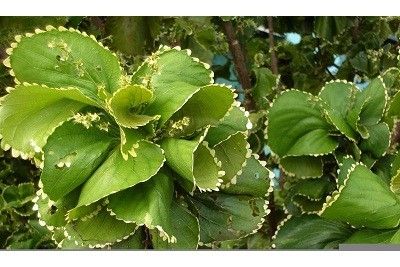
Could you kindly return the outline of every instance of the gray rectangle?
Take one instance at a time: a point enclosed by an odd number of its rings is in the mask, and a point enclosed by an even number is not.
[[[339,250],[346,251],[400,251],[400,245],[388,244],[340,244],[339,246]]]

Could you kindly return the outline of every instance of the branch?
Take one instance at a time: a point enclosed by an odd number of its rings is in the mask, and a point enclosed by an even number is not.
[[[268,234],[271,241],[272,241],[272,237],[273,237],[276,231],[278,226],[278,222],[276,214],[276,207],[274,199],[274,192],[271,192],[268,200],[269,202],[268,207],[270,211],[271,212],[267,215],[268,227]]]
[[[391,137],[391,147],[396,147],[400,141],[400,121],[395,121],[394,125],[393,126]]]
[[[274,37],[273,21],[272,17],[267,17],[269,34],[269,45],[271,56],[271,65],[272,73],[276,75],[278,75],[278,61],[275,50]]]
[[[247,68],[244,54],[241,46],[237,38],[233,25],[231,21],[223,21],[222,23],[224,30],[226,36],[228,41],[229,49],[233,57],[234,64],[238,75],[239,80],[244,90],[245,94],[245,100],[244,107],[249,111],[255,110],[255,107],[251,91],[252,86],[250,77],[249,72]]]

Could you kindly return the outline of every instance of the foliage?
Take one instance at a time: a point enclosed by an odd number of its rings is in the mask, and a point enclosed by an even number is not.
[[[281,168],[287,175],[287,192],[285,196],[285,205],[289,214],[295,215],[316,213],[323,219],[303,215],[289,219],[280,228],[276,236],[276,247],[281,248],[305,248],[322,248],[333,242],[342,242],[349,238],[353,242],[363,243],[363,240],[350,235],[355,231],[354,235],[360,238],[357,230],[364,231],[371,229],[381,230],[398,228],[400,220],[400,200],[398,194],[397,172],[398,166],[397,140],[391,143],[391,132],[396,131],[394,121],[399,114],[387,112],[397,107],[396,96],[390,96],[383,77],[373,79],[365,90],[359,91],[354,84],[342,81],[336,81],[326,84],[317,96],[294,90],[285,91],[275,100],[268,113],[268,123],[267,132],[270,148],[279,156]],[[335,237],[326,234],[324,230],[312,232],[319,238],[318,243],[312,240],[308,228],[315,224],[322,227],[325,222],[331,225],[344,223],[352,226],[356,229],[335,228]],[[307,235],[310,240],[295,244],[288,243],[286,235],[296,234],[300,240],[303,235]],[[284,141],[276,134],[286,132],[286,137]],[[390,242],[395,243],[397,239],[392,238]],[[296,228],[300,224],[304,228]]]
[[[399,243],[399,199],[400,185],[398,144],[400,140],[398,116],[400,111],[398,43],[400,21],[398,17],[59,17],[17,18],[1,18],[0,55],[6,65],[0,67],[0,85],[1,95],[0,120],[1,146],[6,152],[1,156],[2,190],[9,208],[2,210],[1,246],[11,248],[53,247],[50,238],[61,248],[86,247],[180,249],[334,249],[345,243]],[[50,24],[69,28],[38,30],[33,34],[24,34]],[[28,217],[19,215],[20,210],[30,213]]]
[[[264,198],[268,195],[270,173],[252,152],[246,140],[251,124],[246,111],[234,100],[235,94],[229,87],[213,84],[213,74],[208,65],[190,56],[190,51],[164,46],[148,57],[132,76],[125,74],[116,56],[91,36],[76,30],[47,26],[46,31],[36,30],[34,34],[19,35],[6,51],[10,56],[3,61],[15,78],[16,86],[1,100],[0,117],[1,147],[5,150],[11,149],[12,156],[33,160],[42,170],[37,195],[33,200],[40,222],[53,232],[53,238],[62,248],[111,246],[133,236],[145,226],[150,236],[149,240],[154,248],[197,248],[198,244],[210,244],[214,242],[241,238],[257,231],[262,225],[267,209]]]

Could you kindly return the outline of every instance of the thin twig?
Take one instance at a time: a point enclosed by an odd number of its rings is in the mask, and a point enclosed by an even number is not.
[[[255,110],[255,107],[251,91],[252,87],[250,76],[249,72],[247,68],[244,54],[241,46],[237,38],[233,25],[231,21],[223,21],[222,23],[224,30],[225,34],[227,38],[230,51],[233,57],[234,64],[238,75],[238,78],[244,90],[245,94],[245,100],[244,107],[249,111]]]
[[[150,232],[148,228],[144,226],[143,229],[144,234],[145,236],[144,245],[145,249],[153,249],[153,244],[152,244]]]
[[[271,212],[267,215],[268,227],[268,234],[271,241],[272,241],[272,238],[277,230],[278,222],[276,214],[276,207],[274,199],[274,192],[271,192],[268,200],[269,201],[268,208],[270,211]]]
[[[272,17],[267,17],[269,34],[269,47],[271,55],[271,69],[273,74],[277,75],[278,73],[278,61],[275,50],[274,36],[273,21]]]
[[[336,79],[336,78],[331,72],[329,69],[329,67],[326,67],[326,70],[331,78],[332,79]]]

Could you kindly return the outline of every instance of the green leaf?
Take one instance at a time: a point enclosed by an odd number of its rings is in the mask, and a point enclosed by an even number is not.
[[[42,221],[48,226],[53,227],[62,227],[67,223],[65,219],[68,212],[70,210],[76,205],[79,197],[79,189],[76,189],[64,197],[55,202],[53,201],[40,189],[37,193],[37,197],[33,201],[35,204],[33,209],[38,211],[38,218]]]
[[[80,220],[75,221],[68,224],[65,227],[66,234],[70,237],[71,241],[78,242],[74,244],[86,247],[103,247],[123,239],[134,233],[136,225],[131,223],[126,223],[115,218],[108,213],[104,207],[98,214],[84,221]],[[63,242],[68,242],[68,236]]]
[[[365,226],[370,228],[379,229],[392,228],[398,226],[400,219],[400,200],[389,188],[387,184],[378,176],[373,173],[366,167],[362,165],[356,164],[349,171],[343,186],[340,187],[338,192],[334,192],[331,199],[324,205],[324,209],[320,212],[321,216],[325,218],[338,220],[349,223],[355,226]]]
[[[221,142],[213,148],[215,150],[215,154],[218,160],[222,163],[221,168],[225,171],[225,175],[221,177],[221,178],[225,184],[230,183],[234,183],[236,180],[236,175],[240,173],[247,158],[251,156],[250,146],[247,142],[247,138],[245,134],[239,132],[231,136],[227,139]]]
[[[114,93],[112,97],[108,100],[108,104],[118,124],[124,127],[131,128],[135,129],[141,126],[147,125],[150,121],[157,120],[160,116],[149,116],[141,114],[143,107],[152,100],[153,95],[152,91],[140,85],[128,85],[130,86],[123,87]]]
[[[295,195],[292,199],[293,204],[300,208],[301,212],[304,213],[316,213],[322,208],[324,203],[325,203],[325,199],[321,199],[317,200],[311,199],[309,197],[301,195]]]
[[[145,249],[145,233],[143,229],[143,227],[138,227],[140,228],[136,229],[135,233],[127,238],[119,242],[114,243],[111,247],[111,249]]]
[[[343,134],[347,137],[352,140],[356,140],[358,136],[356,132],[353,130],[352,125],[347,122],[346,117],[349,110],[353,102],[357,92],[357,90],[354,85],[346,82],[332,82],[325,85],[318,96],[324,101],[324,108],[327,116],[334,126]]]
[[[325,219],[315,215],[303,215],[299,217],[292,217],[279,226],[277,234],[275,235],[274,244],[277,249],[330,249],[337,248],[339,244],[343,243],[352,233],[352,229],[347,225],[343,223],[331,220]]]
[[[396,119],[400,118],[400,91],[399,91],[391,98],[389,104],[388,102],[388,107],[385,116],[385,122],[389,125],[390,129],[392,129],[394,125]]]
[[[370,136],[368,139],[363,139],[360,143],[359,148],[364,152],[369,152],[375,158],[379,158],[385,154],[390,145],[390,131],[388,125],[383,122],[374,125],[366,126],[368,132]]]
[[[82,125],[71,122],[65,122],[62,126],[58,127],[50,137],[44,149],[45,156],[44,161],[44,165],[41,177],[44,192],[49,195],[52,200],[56,201],[63,197],[86,181],[105,160],[114,144],[113,136],[109,133],[96,127],[91,127],[87,129]]]
[[[155,249],[197,249],[198,244],[200,237],[200,232],[198,219],[185,207],[183,201],[174,200],[170,208],[170,219],[169,228],[166,229],[167,232],[173,233],[173,235],[176,239],[175,242],[171,243],[164,241],[156,231],[152,230],[152,242]]]
[[[397,153],[390,165],[391,166],[391,170],[390,172],[391,176],[390,181],[390,188],[394,193],[399,194],[400,194],[400,153]]]
[[[383,181],[389,185],[392,177],[393,173],[395,174],[397,170],[395,171],[392,170],[392,164],[394,164],[394,160],[396,156],[397,155],[387,154],[386,155],[377,160],[372,169],[373,172],[382,178]]]
[[[321,177],[323,173],[323,166],[322,157],[306,156],[288,156],[290,157],[285,157],[280,160],[280,164],[282,165],[284,171],[290,174],[293,174],[300,178]]]
[[[183,181],[185,189],[190,192],[194,192],[195,186],[198,186],[200,190],[208,190],[217,189],[220,184],[219,176],[225,173],[220,173],[220,167],[213,155],[214,152],[208,148],[207,144],[203,142],[204,134],[200,134],[195,140],[188,140],[172,138],[168,138],[162,141],[161,146],[164,150],[166,159],[169,166],[186,181]]]
[[[222,182],[222,179],[220,179],[224,171],[220,171],[221,167],[220,164],[214,156],[215,152],[208,147],[206,143],[201,143],[197,148],[194,153],[193,170],[193,176],[196,184],[200,191],[205,191],[218,190],[218,189]]]
[[[200,130],[209,125],[216,125],[223,118],[234,103],[234,93],[227,87],[219,85],[209,85],[203,87],[192,96],[170,119],[167,123],[166,130],[169,136],[185,136],[190,135],[197,130]]]
[[[227,139],[231,136],[239,132],[246,133],[249,127],[249,121],[245,114],[247,112],[242,108],[234,106],[222,120],[221,122],[214,126],[210,127],[210,128],[205,139],[209,144],[212,147],[223,141]]]
[[[83,94],[94,100],[98,100],[98,88],[104,87],[107,91],[112,93],[117,90],[120,86],[121,71],[118,60],[112,53],[103,47],[93,38],[83,35],[76,31],[58,30],[49,28],[49,31],[38,33],[31,36],[25,36],[16,38],[18,42],[17,47],[13,49],[10,59],[10,64],[17,79],[21,82],[44,84],[51,87],[74,87],[79,88]]]
[[[316,17],[315,20],[314,28],[315,34],[319,37],[327,40],[331,42],[333,41],[340,35],[348,28],[351,26],[351,19],[347,17],[339,16],[332,17],[326,16],[322,16],[320,17]]]
[[[236,177],[236,183],[222,189],[222,192],[230,194],[239,195],[247,195],[261,198],[267,196],[270,185],[270,177],[274,174],[263,166],[260,161],[256,159],[254,155],[246,160],[246,165],[243,169],[241,174]]]
[[[170,232],[168,232],[170,220],[169,216],[173,194],[173,182],[171,178],[162,173],[158,173],[148,181],[139,184],[133,187],[117,193],[110,196],[108,206],[117,219],[137,224],[138,226],[144,225],[148,228],[152,229],[157,228],[171,242],[173,237]]]
[[[268,98],[273,92],[273,91],[277,86],[279,81],[279,77],[275,76],[268,68],[255,68],[254,71],[256,78],[256,83],[252,89],[253,97],[255,101],[259,108],[260,109],[268,109],[269,107],[270,102]]]
[[[344,243],[349,244],[380,244],[385,243],[383,244],[391,243],[391,240],[398,230],[397,229],[391,230],[387,230],[367,229],[362,229],[357,231],[347,239]]]
[[[103,201],[98,201],[86,206],[75,207],[75,208],[69,210],[66,215],[66,220],[69,221],[73,221],[78,219],[82,220],[86,220],[88,218],[92,217],[97,214],[102,209],[104,205]]]
[[[90,177],[83,185],[79,200],[78,206],[88,205],[104,197],[123,190],[142,182],[146,181],[156,174],[162,166],[165,160],[162,149],[153,143],[146,141],[141,141],[137,150],[137,157],[129,157],[128,160],[124,160],[118,147],[114,149],[108,157]]]
[[[331,127],[328,122],[323,119],[322,112],[318,107],[320,102],[316,97],[300,91],[291,90],[285,92],[276,99],[268,114],[268,126],[267,130],[269,145],[274,153],[280,156],[294,156],[329,154],[338,146],[338,142],[334,137],[330,136]],[[282,138],[282,133],[285,133],[285,138]]]
[[[360,118],[359,123],[366,126],[375,124],[379,123],[382,118],[386,105],[387,98],[387,94],[385,86],[381,78],[379,77],[372,80],[366,89],[362,91],[359,95],[356,100],[356,106],[363,106],[360,114]]]
[[[137,154],[136,151],[139,146],[139,142],[146,139],[150,137],[147,132],[144,129],[142,129],[150,125],[148,125],[144,127],[139,129],[135,129],[125,128],[120,126],[120,131],[121,143],[120,150],[124,159],[128,161],[129,155],[136,158]]]
[[[393,67],[388,69],[382,74],[382,78],[385,85],[389,92],[396,92],[398,89],[399,83],[400,71],[397,67]]]
[[[344,185],[344,182],[348,175],[348,173],[351,168],[356,162],[351,156],[347,155],[339,162],[340,167],[337,178],[338,176],[337,182],[338,186]]]
[[[160,50],[149,57],[141,67],[134,74],[132,78],[132,83],[149,85],[154,91],[154,101],[145,108],[144,113],[148,115],[160,115],[160,125],[162,125],[177,111],[202,87],[212,83],[212,72],[206,68],[202,63],[194,61],[188,54],[187,51],[179,51],[176,49],[169,49],[164,47]]]
[[[241,238],[250,234],[258,230],[262,224],[267,211],[263,208],[265,203],[264,199],[249,196],[235,195],[229,195],[221,193],[204,193],[196,196],[193,200],[199,216],[200,230],[200,241],[205,244],[217,241],[232,240]]]
[[[13,148],[15,156],[21,155],[23,157],[33,157],[36,153],[40,152],[50,134],[54,131],[55,128],[63,122],[73,117],[79,110],[88,105],[93,104],[93,102],[86,98],[76,88],[60,89],[56,89],[33,85],[19,85],[1,100],[0,113],[0,132],[3,137],[1,147],[6,150],[10,146]]]
[[[34,184],[32,183],[20,183],[22,184],[15,185],[11,185],[7,186],[3,189],[2,196],[4,200],[6,205],[10,207],[20,207],[26,204],[32,200],[35,196],[35,191]]]

